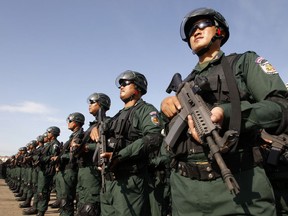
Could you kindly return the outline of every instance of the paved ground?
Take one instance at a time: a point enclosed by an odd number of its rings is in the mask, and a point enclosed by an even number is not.
[[[22,209],[18,207],[20,202],[15,200],[15,199],[14,195],[6,184],[4,179],[0,178],[0,216],[18,216],[22,215]],[[57,210],[49,208],[45,215],[52,216],[58,216],[59,214],[57,211]],[[55,194],[52,193],[50,203],[55,201]]]

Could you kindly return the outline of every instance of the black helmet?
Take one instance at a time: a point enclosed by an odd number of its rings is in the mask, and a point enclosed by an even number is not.
[[[146,95],[148,83],[146,77],[142,74],[138,72],[129,70],[126,70],[117,77],[115,81],[116,86],[119,88],[122,81],[125,80],[129,80],[134,82],[135,84],[140,90],[143,96],[145,93]]]
[[[98,102],[102,108],[103,107],[105,110],[109,110],[110,109],[111,101],[108,95],[107,95],[103,93],[95,93],[91,94],[88,98],[87,101],[90,105],[91,102]]]
[[[35,140],[30,141],[27,145],[28,148],[31,144],[34,148],[35,147],[37,146],[37,141]]]
[[[224,29],[225,33],[226,33],[224,38],[223,38],[221,42],[221,47],[228,39],[230,34],[229,31],[229,26],[227,22],[223,16],[218,12],[213,9],[207,8],[199,8],[197,9],[192,11],[187,14],[182,21],[180,29],[180,33],[182,40],[186,42],[190,45],[189,40],[190,36],[189,33],[193,24],[198,20],[202,18],[208,18],[214,21],[215,22],[215,26],[218,26]]]
[[[69,114],[68,118],[67,116],[67,121],[72,121],[82,124],[80,125],[84,125],[85,119],[85,117],[82,113],[76,112]]]
[[[48,132],[52,133],[55,137],[59,136],[60,134],[60,128],[59,128],[55,126],[52,126],[48,128],[47,131]]]
[[[19,151],[25,151],[26,152],[27,151],[27,147],[21,147],[20,146]]]
[[[36,139],[37,143],[38,142],[44,143],[44,135],[39,135]]]
[[[48,136],[48,133],[46,132],[42,136],[43,136],[43,140],[45,138]],[[43,141],[44,141],[44,140]]]

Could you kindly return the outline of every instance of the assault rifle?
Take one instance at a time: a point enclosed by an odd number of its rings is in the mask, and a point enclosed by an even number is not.
[[[90,133],[86,133],[86,136],[84,136],[84,132],[82,126],[74,135],[73,137],[69,137],[71,138],[66,142],[69,142],[69,162],[72,163],[75,157],[76,157],[79,155],[80,149],[81,151],[84,144],[87,140],[87,137],[90,137]],[[71,142],[79,143],[81,145],[78,147],[70,147]]]
[[[83,150],[85,144],[89,141],[90,137],[91,130],[95,127],[95,123],[94,125],[92,125],[84,132],[83,133],[82,128],[76,136],[76,139],[74,140],[73,138],[72,142],[74,141],[76,141],[76,143],[80,142],[80,145],[77,147],[72,147],[69,154],[70,161],[70,163],[75,156],[76,158],[80,156]],[[80,141],[81,139],[81,143]]]
[[[99,140],[96,144],[96,148],[93,157],[93,162],[97,165],[95,166],[101,165],[101,172],[102,186],[102,190],[104,193],[106,189],[105,186],[105,173],[107,169],[108,158],[101,158],[100,155],[101,154],[105,152],[106,152],[107,142],[105,131],[105,118],[106,120],[105,110],[101,110],[103,109],[101,107],[98,112],[97,118],[99,134],[100,134],[100,138]]]
[[[177,139],[178,139],[181,133],[187,126],[187,116],[191,115],[197,132],[203,144],[207,143],[210,149],[210,152],[216,161],[220,169],[223,178],[230,192],[233,192],[234,194],[238,194],[240,189],[238,184],[231,172],[227,167],[220,153],[227,151],[232,144],[235,143],[238,138],[238,132],[230,130],[226,132],[222,138],[219,134],[220,126],[215,124],[211,121],[211,113],[205,102],[203,100],[199,93],[201,90],[201,86],[199,83],[195,84],[194,82],[182,82],[181,74],[176,73],[173,77],[171,82],[166,91],[167,93],[171,93],[172,90],[176,92],[176,95],[182,107],[181,111],[174,117],[171,122],[171,126],[167,135],[164,139],[164,143],[168,149],[172,149],[175,147]],[[205,86],[205,81],[201,83]]]
[[[284,133],[276,136],[277,135],[272,135],[268,133],[264,130],[262,130],[261,133],[261,138],[268,142],[270,141],[271,143],[271,147],[269,148],[269,152],[267,160],[267,163],[273,165],[278,165],[279,160],[281,155],[282,155],[285,150],[288,150],[288,135]]]

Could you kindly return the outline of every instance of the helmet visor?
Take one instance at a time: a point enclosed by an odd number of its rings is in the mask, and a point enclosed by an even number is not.
[[[192,34],[194,34],[198,28],[199,29],[202,30],[206,28],[206,27],[210,27],[215,25],[214,24],[211,20],[201,20],[198,22],[194,23],[191,27],[189,31],[188,37],[190,38]]]
[[[91,95],[90,95],[87,100],[88,105],[89,104],[93,104],[98,102],[100,98],[100,95],[96,93],[95,93]]]
[[[121,87],[121,83],[122,83],[122,85],[124,80],[133,81],[137,78],[137,76],[134,72],[130,71],[126,71],[122,73],[116,78],[115,83],[115,85],[119,88]]]

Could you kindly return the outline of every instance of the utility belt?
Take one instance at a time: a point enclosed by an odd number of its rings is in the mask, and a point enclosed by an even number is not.
[[[78,167],[81,168],[93,166],[94,166],[96,165],[92,162],[80,162],[82,163],[78,163]]]
[[[110,171],[104,174],[107,181],[113,181],[113,180],[126,178],[131,176],[136,175],[144,174],[145,172],[145,167],[140,167],[136,165],[138,164],[132,164],[134,165],[125,166],[127,165],[118,167],[116,171],[112,172]]]
[[[188,162],[179,161],[173,168],[174,168],[176,172],[185,177],[201,181],[205,181],[214,180],[220,177],[221,177],[221,172],[218,165],[217,165],[216,161],[212,161]],[[259,165],[259,164],[254,162],[253,153],[249,153],[245,152],[247,153],[236,153],[229,155],[230,154],[223,156],[224,162],[225,160],[226,165],[230,170],[232,174],[238,173],[243,171],[251,169]]]
[[[77,168],[77,164],[73,163],[69,163],[65,166],[65,170],[71,169],[76,170]]]
[[[215,168],[213,170],[212,165],[208,162],[199,162],[195,163],[187,162],[178,162],[178,164],[175,170],[180,173],[180,175],[184,176],[185,177],[198,180],[203,181],[211,180],[219,178],[221,175],[217,168]]]
[[[63,171],[66,170],[70,169],[75,170],[76,170],[78,166],[76,165],[78,164],[72,163],[66,163],[68,164],[63,165],[65,164],[62,165],[62,163],[59,168],[59,170]]]

